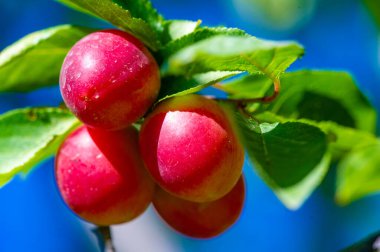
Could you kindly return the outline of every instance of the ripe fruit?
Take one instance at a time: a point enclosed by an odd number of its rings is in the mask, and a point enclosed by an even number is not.
[[[138,134],[136,129],[131,127],[118,131],[106,131],[83,126],[72,133],[65,141],[60,148],[56,160],[56,178],[59,189],[64,200],[71,209],[82,218],[98,225],[108,225],[120,223],[131,220],[143,212],[152,200],[154,189],[154,184],[146,172],[138,151]]]
[[[60,87],[63,98],[68,108],[83,122],[89,126],[112,130],[124,128],[131,124],[143,116],[155,100],[158,94],[160,84],[159,69],[153,57],[140,41],[131,35],[120,30],[104,30],[88,35],[75,44],[66,57],[61,69],[60,80]]]
[[[170,99],[162,103],[147,117],[142,126],[139,140],[142,157],[151,175],[162,188],[178,197],[192,201],[199,202],[212,201],[222,197],[231,190],[238,180],[241,174],[244,157],[243,149],[236,136],[228,115],[216,102],[198,95],[189,95]]]
[[[153,200],[153,204],[160,216],[172,227],[179,232],[192,237],[201,238],[211,238],[223,232],[235,222],[239,217],[244,203],[245,193],[244,180],[242,175],[238,182],[228,194],[221,198],[215,201],[202,203],[196,203],[177,198],[166,192],[161,189],[157,190]]]

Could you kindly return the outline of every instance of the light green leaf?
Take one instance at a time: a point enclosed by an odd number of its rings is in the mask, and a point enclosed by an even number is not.
[[[159,102],[165,99],[175,96],[184,95],[198,92],[202,89],[215,83],[240,73],[241,72],[225,71],[215,71],[206,73],[196,74],[189,78],[182,76],[169,76],[162,79],[162,82],[159,97]]]
[[[60,2],[78,10],[95,16],[105,20],[118,27],[132,34],[141,40],[150,48],[155,51],[159,49],[161,45],[161,38],[163,30],[163,19],[152,6],[149,0],[132,0],[134,1],[120,0],[57,0]]]
[[[239,126],[241,139],[252,162],[255,169],[264,181],[269,185],[280,200],[290,209],[298,209],[323,179],[328,170],[330,162],[330,155],[327,146],[327,137],[319,128],[310,125],[298,122],[276,123],[271,124],[267,123],[260,124],[250,119],[244,118],[240,113],[235,113],[237,122]]]
[[[166,44],[160,51],[161,57],[166,58],[182,49],[191,45],[195,43],[209,38],[218,35],[225,35],[236,36],[249,37],[249,35],[242,30],[234,28],[218,27],[197,27],[190,33],[188,32],[191,27],[196,25],[190,23],[189,27],[184,30],[188,33],[184,36],[174,36],[177,38],[172,37],[173,40]]]
[[[270,89],[273,85],[272,80],[263,75],[250,75],[240,78],[229,81],[224,82],[220,88],[227,93],[229,98],[236,99],[247,99],[251,98],[262,97],[267,94]],[[283,74],[287,76],[287,73]]]
[[[38,163],[56,152],[60,144],[69,132],[79,125],[79,121],[70,113],[66,110],[55,108],[25,108],[11,111],[4,114],[0,115],[0,186],[2,186],[14,177],[16,174],[21,172],[26,173]]]
[[[187,76],[191,76],[197,73],[202,73],[212,71],[246,71],[251,74],[262,74],[273,80],[279,77],[289,66],[292,63],[303,54],[303,48],[298,44],[294,42],[278,42],[263,40],[247,36],[217,35],[210,38],[202,40],[196,43],[186,47],[169,57],[167,62],[168,66],[164,74],[171,75],[178,75],[182,74]]]
[[[167,41],[177,40],[195,31],[199,26],[201,22],[199,19],[197,22],[185,20],[168,20],[165,24],[165,28],[164,32],[165,32],[167,37]]]
[[[343,205],[351,203],[351,202],[367,195],[380,192],[380,139],[375,143],[365,147],[353,149],[339,164],[337,168],[337,187],[336,196],[337,202]]]
[[[30,91],[42,87],[58,83],[59,79],[60,68],[67,53],[76,42],[93,30],[87,28],[77,27],[69,25],[62,25],[31,33],[3,50],[0,55],[0,92],[9,91]]]

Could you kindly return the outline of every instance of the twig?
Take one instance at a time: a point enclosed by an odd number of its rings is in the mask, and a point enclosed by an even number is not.
[[[98,229],[102,236],[103,236],[104,242],[104,252],[116,252],[116,251],[113,245],[110,228],[109,226],[99,226]]]

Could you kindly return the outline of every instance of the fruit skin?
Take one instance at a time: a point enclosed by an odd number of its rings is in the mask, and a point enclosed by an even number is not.
[[[61,68],[60,79],[60,87],[62,96],[68,108],[86,125],[111,130],[125,128],[143,116],[156,99],[160,88],[160,78],[158,65],[150,53],[139,40],[127,33],[117,30],[102,30],[88,35],[76,43],[68,53]]]
[[[145,169],[138,150],[138,133],[136,129],[131,127],[118,131],[106,131],[82,126],[71,134],[60,147],[56,159],[55,172],[57,185],[62,196],[69,208],[82,218],[97,225],[108,225],[122,223],[131,220],[141,214],[147,207],[152,199],[154,191],[154,184]]]
[[[201,202],[212,201],[222,197],[231,190],[241,176],[244,157],[244,150],[236,136],[235,130],[227,112],[213,100],[197,95],[188,95],[169,99],[160,104],[145,120],[141,128],[139,141],[141,153],[146,167],[154,179],[162,188],[176,196],[190,201]]]
[[[198,238],[210,238],[219,235],[234,223],[239,217],[243,207],[245,199],[245,189],[243,175],[239,180],[232,190],[225,196],[215,201],[202,203],[197,203],[177,198],[161,189],[157,189],[153,201],[153,205],[160,216],[173,228],[179,232],[188,236]]]

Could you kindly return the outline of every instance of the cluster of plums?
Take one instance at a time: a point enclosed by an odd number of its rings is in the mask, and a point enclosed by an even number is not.
[[[199,95],[188,95],[165,100],[149,111],[156,101],[160,86],[159,68],[154,58],[139,40],[127,33],[117,30],[105,30],[90,34],[75,44],[66,57],[62,66],[60,77],[60,87],[63,98],[68,108],[82,121],[83,125],[70,134],[60,147],[56,159],[56,179],[61,195],[70,209],[82,218],[97,225],[110,225],[126,222],[139,216],[152,202],[159,215],[176,230],[191,237],[206,238],[218,235],[234,223],[240,215],[245,197],[245,188],[242,173],[244,151],[238,139],[228,111],[222,107],[215,101]],[[144,117],[140,130],[135,123]]]

